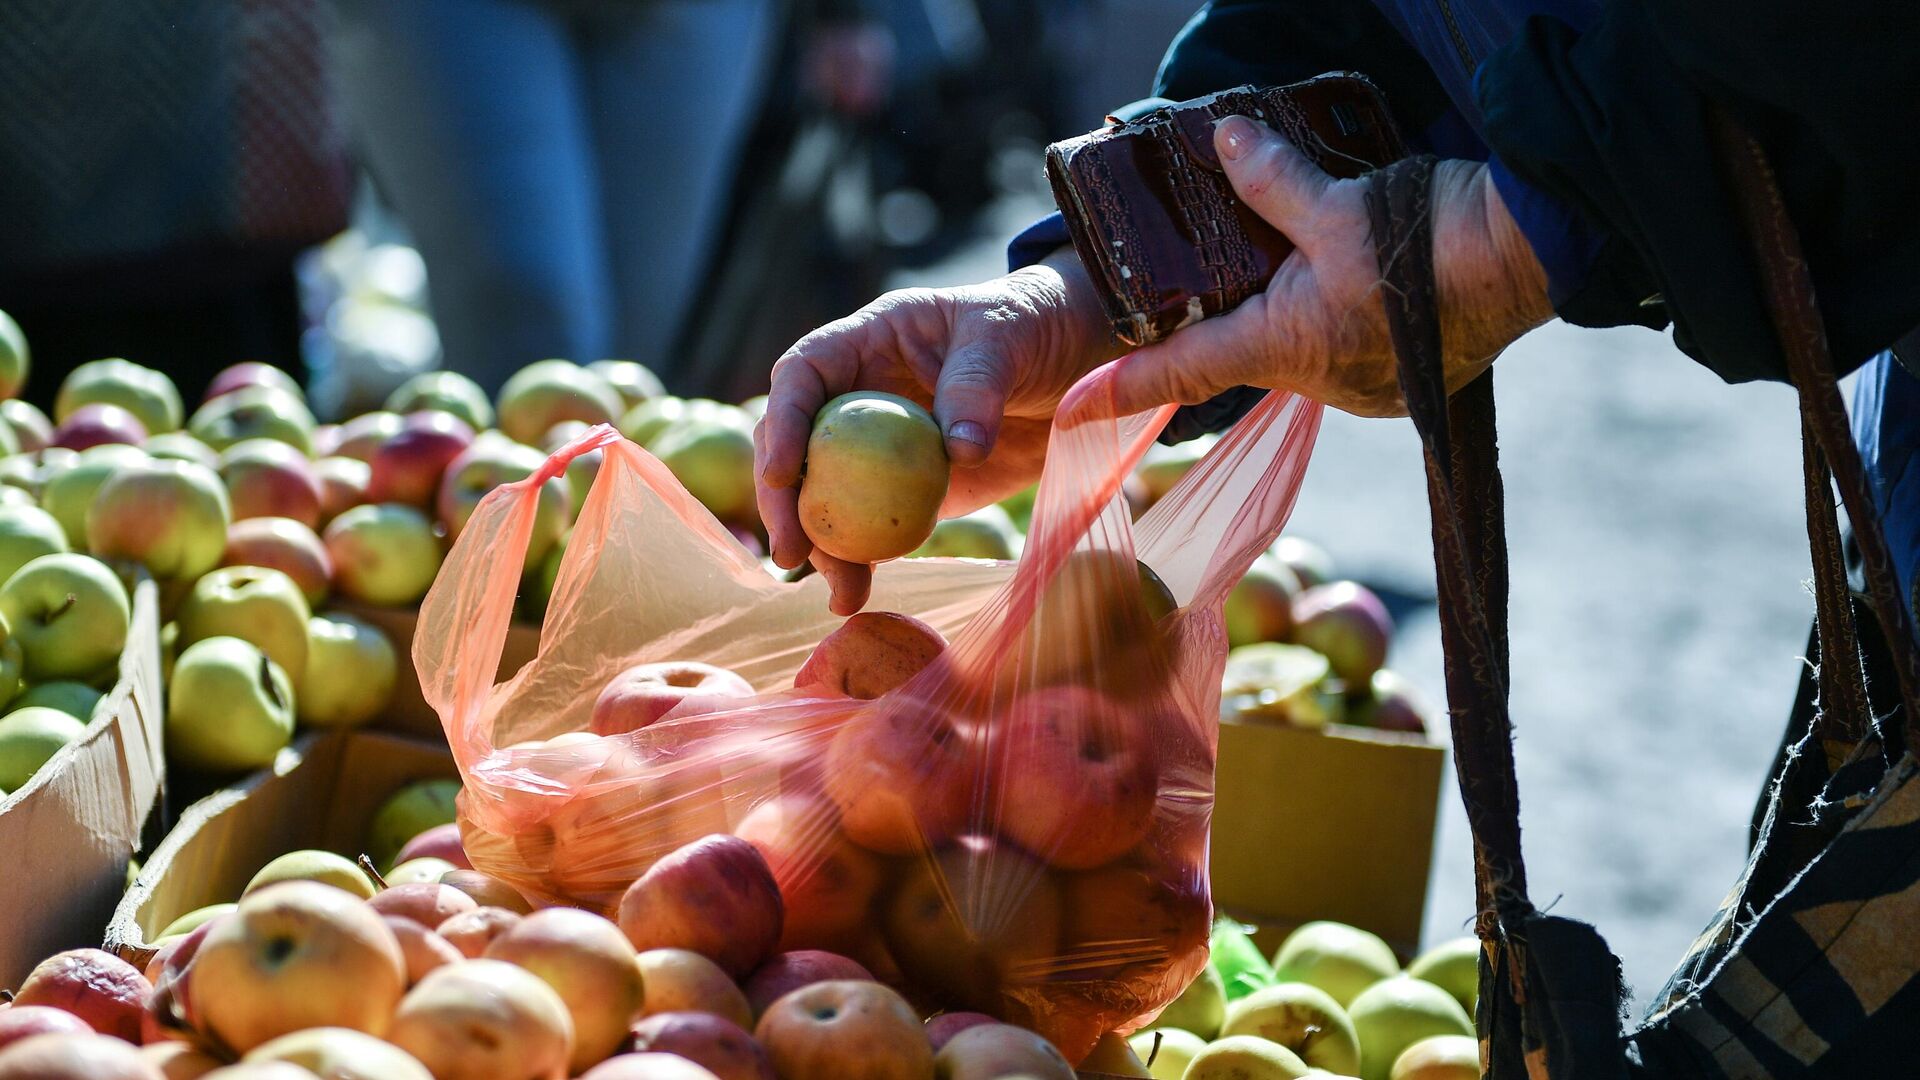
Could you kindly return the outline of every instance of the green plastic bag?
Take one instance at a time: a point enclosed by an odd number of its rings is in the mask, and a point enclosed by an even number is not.
[[[1246,996],[1258,989],[1276,984],[1276,977],[1270,964],[1249,935],[1248,928],[1230,919],[1223,918],[1216,921],[1211,933],[1211,962],[1223,979],[1227,1000],[1231,1001]]]

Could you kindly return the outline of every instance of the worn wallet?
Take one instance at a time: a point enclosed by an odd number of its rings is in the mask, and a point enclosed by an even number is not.
[[[1365,76],[1339,71],[1287,86],[1260,89],[1245,86],[1171,105],[1050,146],[1046,154],[1047,175],[1075,247],[1101,293],[1116,337],[1132,346],[1146,346],[1190,323],[1228,311],[1264,287],[1292,249],[1290,241],[1237,199],[1214,150],[1213,123],[1229,115],[1243,115],[1272,126],[1330,175],[1354,178],[1406,154],[1381,92]]]

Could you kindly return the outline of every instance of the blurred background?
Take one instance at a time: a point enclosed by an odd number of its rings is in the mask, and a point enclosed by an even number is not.
[[[521,364],[546,356],[641,359],[676,393],[736,400],[764,391],[767,369],[789,342],[893,286],[974,281],[1003,271],[1005,241],[1049,208],[1039,151],[1147,92],[1158,57],[1197,0],[240,0],[216,5],[179,0],[13,0],[0,15],[0,301],[33,340],[36,393],[46,397],[79,362],[119,354],[170,373],[191,401],[214,372],[238,359],[267,360],[302,377],[323,420],[377,408],[411,374],[444,365],[494,389]],[[1810,611],[1792,394],[1780,386],[1724,387],[1654,333],[1577,331],[1554,323],[1522,340],[1498,365],[1511,532],[1517,752],[1535,900],[1600,926],[1642,997],[1656,989],[1740,870],[1749,816],[1788,713]],[[1439,699],[1442,685],[1419,447],[1408,424],[1330,414],[1293,526],[1391,601],[1401,626],[1392,663]],[[1464,820],[1446,792],[1425,932],[1434,941],[1469,927],[1472,885]]]

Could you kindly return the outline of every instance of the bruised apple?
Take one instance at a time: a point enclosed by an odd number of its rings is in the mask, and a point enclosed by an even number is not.
[[[797,500],[802,529],[821,551],[848,562],[872,563],[903,556],[918,548],[931,535],[948,486],[950,467],[940,426],[924,408],[901,396],[860,390],[832,399],[816,414],[807,449],[806,469]]]
[[[978,735],[971,729],[926,703],[891,699],[870,705],[842,727],[828,747],[824,789],[841,813],[841,828],[856,844],[884,854],[907,854],[934,847],[960,831],[968,820],[982,763]]]
[[[909,981],[952,1007],[992,1012],[1001,1006],[1002,994],[1044,981],[1059,950],[1062,909],[1060,895],[1042,862],[1000,841],[967,835],[928,858],[917,859],[886,904],[884,922],[888,948]]]
[[[833,693],[857,699],[874,699],[904,683],[938,659],[948,646],[944,635],[920,620],[900,613],[872,611],[854,614],[820,642],[796,674],[793,683],[799,689],[822,687]]]
[[[558,906],[537,911],[508,928],[487,947],[486,957],[518,965],[546,982],[563,1001],[572,1022],[574,1038],[568,1071],[575,1075],[617,1052],[642,1004],[645,992],[635,950],[615,924],[597,914]]]
[[[744,982],[743,989],[755,1014],[762,1014],[772,1003],[795,989],[818,982],[855,979],[873,981],[873,976],[865,967],[850,958],[828,951],[807,949],[784,952],[776,955],[760,966]]]
[[[629,668],[609,681],[595,702],[590,723],[593,732],[602,735],[623,734],[643,728],[685,704],[684,713],[714,711],[726,708],[730,700],[751,697],[754,689],[736,673],[708,664],[688,661],[643,663]]]
[[[858,981],[833,981],[806,986],[778,1000],[760,1019],[754,1032],[782,1080],[829,1076],[844,1080],[932,1080],[934,1074],[933,1052],[915,1011],[898,993],[878,983]]]
[[[512,964],[493,959],[473,959],[435,969],[403,997],[394,1013],[387,1040],[413,1056],[439,1080],[560,1080],[566,1076],[574,1037],[571,1021],[561,998],[539,977]]]
[[[116,956],[98,949],[86,948],[58,953],[35,966],[12,999],[15,1007],[48,1006],[72,1013],[97,1032],[136,1042],[140,1041],[141,1021],[151,985],[140,971]]]
[[[761,803],[743,819],[734,832],[760,850],[779,884],[785,911],[780,947],[787,950],[836,946],[867,923],[869,911],[885,875],[880,857],[850,841],[838,828],[838,813],[833,804],[813,794],[789,793]]]
[[[631,1048],[636,1051],[678,1055],[703,1067],[721,1080],[775,1080],[775,1074],[766,1052],[746,1029],[709,1012],[657,1013],[634,1024],[631,1033]]]
[[[717,1015],[744,1028],[753,1025],[753,1013],[749,1003],[737,984],[711,960],[690,950],[675,948],[646,949],[638,954],[636,965],[642,976],[644,997],[640,1012],[642,1017],[662,1013],[697,1011]]]
[[[1084,869],[1107,864],[1137,846],[1147,835],[1155,805],[1158,763],[1147,714],[1136,708],[1124,708],[1104,693],[1078,686],[1039,687],[1018,699],[993,730],[993,772],[998,789],[998,821],[1007,838],[1061,868]]]
[[[667,947],[687,948],[710,958],[736,979],[747,975],[773,952],[781,935],[783,907],[778,885],[762,854],[746,840],[727,834],[713,834],[691,842],[659,860],[628,889],[619,904],[619,925],[637,950]]]

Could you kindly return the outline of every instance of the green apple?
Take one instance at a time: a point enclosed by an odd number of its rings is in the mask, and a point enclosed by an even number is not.
[[[372,818],[365,844],[365,852],[378,866],[389,866],[393,858],[409,840],[430,828],[454,822],[456,818],[455,800],[461,789],[460,781],[448,779],[432,779],[413,782],[401,788],[378,808]]]
[[[1225,1016],[1226,1002],[1224,980],[1210,962],[1176,999],[1164,1009],[1155,1022],[1155,1026],[1175,1028],[1194,1033],[1205,1039],[1217,1036]]]
[[[1323,655],[1301,646],[1264,642],[1236,647],[1229,654],[1222,678],[1221,717],[1234,722],[1289,724],[1301,727],[1320,727],[1341,718],[1342,699],[1328,684],[1332,666]]]
[[[1215,1040],[1194,1056],[1183,1076],[1183,1080],[1294,1080],[1309,1074],[1310,1068],[1293,1052],[1271,1041],[1254,1036],[1238,1035]]]
[[[101,485],[85,515],[86,548],[98,559],[139,563],[161,581],[191,581],[220,565],[233,512],[225,488],[216,472],[193,462],[150,459],[117,470]]]
[[[1190,1031],[1175,1027],[1157,1026],[1134,1034],[1128,1041],[1134,1052],[1145,1063],[1153,1080],[1181,1080],[1190,1063],[1207,1046],[1207,1040]]]
[[[228,902],[210,905],[192,910],[178,917],[166,925],[155,938],[156,943],[175,937],[184,936],[213,919],[236,910],[237,904]]]
[[[546,458],[538,451],[491,433],[478,438],[446,467],[437,493],[436,512],[450,539],[455,541],[483,498],[499,486],[527,478],[546,465]],[[569,489],[565,481],[557,476],[541,485],[523,567],[524,571],[537,568],[571,521]]]
[[[1437,1035],[1474,1036],[1474,1026],[1458,1002],[1447,991],[1409,975],[1397,975],[1372,984],[1356,996],[1347,1010],[1361,1046],[1361,1077],[1365,1080],[1388,1080],[1399,1056],[1416,1043]]]
[[[1366,988],[1401,972],[1391,948],[1379,936],[1343,923],[1316,920],[1299,926],[1284,940],[1272,960],[1278,982],[1301,981],[1323,990],[1344,1007]]]
[[[1390,1080],[1481,1080],[1479,1044],[1476,1038],[1458,1035],[1437,1035],[1414,1043],[1398,1056],[1390,1073]]]
[[[5,423],[0,423],[0,456],[10,456],[22,453],[22,446],[12,427]]]
[[[1017,558],[1021,544],[1020,534],[1008,512],[997,504],[990,504],[963,516],[944,519],[936,523],[932,534],[919,548],[910,553],[909,557],[955,557],[1006,560]]]
[[[138,448],[121,444],[108,444],[81,451],[66,465],[46,476],[40,495],[41,506],[60,523],[71,547],[82,548],[86,545],[86,518],[95,496],[108,479],[122,468],[147,462],[151,458]]]
[[[1325,991],[1302,982],[1283,982],[1257,991],[1232,1003],[1227,1009],[1220,1035],[1255,1035],[1283,1045],[1295,1052],[1307,1065],[1331,1072],[1353,1074],[1360,1067],[1360,1048],[1354,1027],[1341,1007]]]
[[[691,411],[689,402],[674,396],[664,396],[643,401],[629,409],[620,419],[617,426],[623,436],[644,447],[666,430],[684,420]]]
[[[1175,445],[1157,444],[1150,448],[1135,471],[1143,487],[1146,503],[1149,507],[1160,500],[1184,477],[1217,442],[1216,436],[1208,435]]]
[[[570,530],[562,536],[549,552],[537,569],[525,576],[519,600],[523,618],[533,622],[541,622],[550,603],[559,572],[571,534]]]
[[[48,708],[29,708],[12,712],[0,718],[0,790],[17,791],[26,784],[33,774],[62,748],[78,739],[87,727],[85,723],[63,712]]]
[[[34,454],[19,453],[0,457],[0,485],[25,492],[37,500],[41,488],[40,467]]]
[[[628,409],[645,401],[665,396],[666,390],[658,376],[644,365],[636,361],[615,359],[604,359],[586,365],[588,371],[599,376],[615,389]]]
[[[436,857],[419,857],[399,863],[383,875],[389,887],[419,883],[437,883],[445,873],[458,869],[452,862]]]
[[[302,724],[326,728],[347,728],[360,726],[380,715],[389,705],[398,675],[398,657],[392,644],[380,629],[363,620],[341,614],[331,613],[312,616],[307,622],[308,643],[305,672],[297,682],[297,717]]]
[[[31,403],[15,399],[0,400],[0,421],[11,430],[21,451],[36,452],[51,444],[53,437],[53,426],[49,418]]]
[[[104,695],[100,690],[81,682],[66,680],[55,680],[27,686],[8,706],[15,710],[28,707],[45,707],[64,712],[83,721],[89,721]]]
[[[416,508],[399,504],[373,504],[351,507],[330,522],[322,535],[335,570],[335,585],[342,594],[363,602],[386,607],[418,603],[433,583],[442,559],[441,543],[430,520]]]
[[[313,881],[339,888],[365,899],[371,899],[376,891],[374,884],[353,860],[333,852],[315,849],[304,849],[286,853],[275,858],[259,870],[242,891],[243,897],[269,885],[287,881]]]
[[[1407,969],[1408,974],[1439,986],[1453,996],[1471,1017],[1475,1010],[1479,985],[1479,964],[1482,952],[1480,941],[1473,937],[1459,937],[1435,946],[1419,956]]]
[[[0,483],[0,508],[19,506],[38,508],[39,504],[34,495],[23,488]]]
[[[164,373],[120,358],[108,358],[83,364],[73,369],[60,386],[54,406],[54,421],[63,422],[82,406],[95,403],[110,404],[126,409],[137,417],[150,436],[177,430],[181,427],[183,408],[178,390]]]
[[[26,563],[43,555],[65,553],[70,549],[65,531],[53,516],[36,505],[0,507],[0,582],[4,580]]]
[[[20,707],[18,698],[23,687],[24,651],[19,641],[11,637],[3,619],[0,619],[0,635],[5,637],[4,643],[0,645],[0,705],[14,710]]]
[[[15,320],[4,311],[0,311],[0,398],[14,398],[26,384],[30,369],[30,348],[23,332]]]
[[[625,409],[620,393],[601,376],[567,360],[551,359],[532,363],[511,376],[501,388],[496,408],[499,429],[515,441],[537,447],[548,430],[562,421],[577,420],[590,424],[614,423]]]
[[[105,564],[81,554],[46,554],[27,563],[0,585],[0,613],[24,652],[24,675],[33,682],[67,679],[89,683],[114,668],[126,643],[132,613],[127,593],[119,578]]]
[[[752,423],[737,407],[724,406],[701,415],[692,416],[660,433],[647,446],[699,502],[723,522],[752,522],[756,509],[754,485]]]
[[[232,772],[268,766],[292,738],[295,708],[290,680],[282,669],[254,645],[235,637],[212,637],[189,645],[179,653],[168,689],[165,741],[169,759],[191,768],[209,771]]]
[[[431,409],[447,412],[460,418],[476,431],[483,431],[494,426],[494,410],[484,391],[471,378],[454,371],[432,371],[413,376],[390,394],[385,403],[384,410],[398,415]]]
[[[150,457],[166,459],[189,461],[211,469],[218,469],[220,456],[196,437],[184,431],[175,431],[149,437],[141,446]]]
[[[215,451],[223,451],[233,444],[249,438],[269,438],[288,443],[310,457],[314,452],[313,433],[316,423],[305,403],[296,395],[277,387],[253,385],[219,396],[203,404],[193,415],[188,424],[189,431]]]
[[[281,667],[297,685],[307,665],[310,611],[303,593],[290,577],[278,570],[252,566],[218,568],[199,579],[177,613],[183,647],[212,637],[236,637],[255,645]]]

